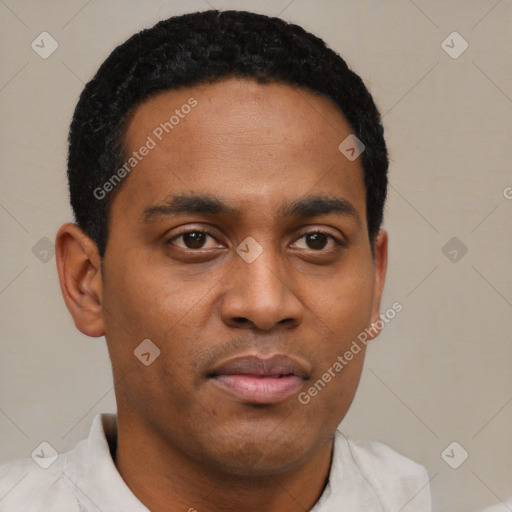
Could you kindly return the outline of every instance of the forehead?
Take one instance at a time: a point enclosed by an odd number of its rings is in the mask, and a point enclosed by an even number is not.
[[[356,205],[362,220],[364,216],[364,186],[360,159],[349,161],[340,153],[338,146],[352,131],[341,111],[330,99],[307,90],[280,83],[260,84],[248,79],[231,78],[216,83],[163,92],[141,103],[130,116],[125,135],[126,160],[133,159],[128,179],[114,202],[144,211],[147,206],[173,194],[192,192],[218,196],[242,209],[255,206],[274,208],[310,192],[342,195]]]
[[[334,136],[340,128],[344,131],[350,130],[350,126],[337,105],[327,97],[303,88],[281,83],[271,83],[261,84],[251,79],[230,78],[213,83],[175,90],[163,91],[144,101],[136,107],[129,121],[126,132],[126,141],[128,145],[137,144],[137,139],[144,130],[148,135],[156,130],[160,125],[170,121],[173,130],[169,132],[176,139],[189,138],[189,143],[200,142],[205,144],[211,141],[222,142],[222,137],[229,135],[254,146],[258,141],[254,137],[273,136],[273,141],[277,143],[289,140],[308,142],[316,136]],[[187,108],[187,102],[192,102],[192,97],[198,104],[191,109]],[[191,131],[196,135],[190,139]],[[280,128],[285,130],[280,132],[275,130]],[[273,142],[269,138],[266,143]]]

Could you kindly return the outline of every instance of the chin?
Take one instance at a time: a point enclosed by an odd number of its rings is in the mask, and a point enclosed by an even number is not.
[[[309,439],[304,436],[304,432],[297,432],[295,436],[291,435],[285,436],[278,439],[263,436],[258,439],[256,435],[252,436],[226,438],[224,443],[219,443],[218,436],[208,447],[215,446],[215,453],[204,453],[212,468],[225,473],[234,477],[246,477],[250,476],[257,477],[274,477],[294,470],[301,466],[319,446],[318,441],[313,438]],[[289,431],[282,434],[291,434]]]

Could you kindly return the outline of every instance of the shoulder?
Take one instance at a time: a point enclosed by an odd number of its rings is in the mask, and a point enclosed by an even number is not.
[[[340,443],[345,443],[350,455],[362,476],[366,480],[385,510],[393,510],[397,507],[404,512],[409,511],[422,512],[431,511],[429,476],[426,470],[423,466],[400,454],[385,444],[374,441],[355,441],[348,439],[338,431],[338,438]]]
[[[94,511],[99,509],[98,502],[107,503],[112,491],[112,485],[116,485],[115,500],[121,502],[119,495],[124,493],[124,502],[135,501],[115,468],[110,451],[110,444],[115,442],[117,418],[115,414],[103,413],[95,416],[91,426],[88,438],[80,441],[70,450],[59,454],[43,447],[30,458],[16,460],[0,466],[0,512],[83,512],[93,505]],[[102,510],[107,510],[109,506],[103,506]],[[129,506],[122,509],[128,510]]]
[[[54,511],[79,512],[80,508],[74,494],[71,481],[67,479],[62,469],[65,457],[60,458],[47,469],[42,469],[31,459],[21,459],[9,462],[0,467],[0,512],[45,512]]]
[[[415,481],[428,482],[428,475],[426,469],[421,465],[397,452],[385,444],[375,441],[359,441],[347,440],[349,446],[353,455],[359,462],[363,466],[367,469],[372,468],[379,473],[381,477],[388,478],[403,478]]]

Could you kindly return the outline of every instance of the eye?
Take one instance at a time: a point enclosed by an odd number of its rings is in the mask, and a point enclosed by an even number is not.
[[[219,244],[212,234],[205,230],[194,229],[194,230],[185,231],[176,235],[169,239],[166,243],[184,249],[189,249],[194,250],[201,249],[205,250],[218,248]],[[205,246],[209,238],[213,241],[207,246]],[[177,243],[178,240],[181,243]]]
[[[345,246],[345,243],[341,240],[332,235],[332,234],[320,231],[316,231],[314,232],[310,232],[303,235],[292,245],[297,248],[297,244],[299,240],[304,240],[305,244],[302,244],[302,247],[298,247],[300,249],[304,249],[308,250],[329,252],[336,249],[336,248]],[[326,250],[324,250],[328,245],[330,241],[330,247]]]

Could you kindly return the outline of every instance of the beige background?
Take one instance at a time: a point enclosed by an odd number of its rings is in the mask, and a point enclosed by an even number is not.
[[[28,1],[0,0],[1,46],[0,86],[1,146],[0,222],[2,233],[0,278],[1,336],[0,379],[0,462],[29,454],[44,439],[62,453],[87,435],[94,414],[116,410],[105,339],[88,339],[75,329],[60,295],[51,243],[60,224],[72,218],[67,199],[65,168],[67,129],[80,91],[112,49],[133,33],[171,15],[210,8],[240,8],[284,17],[323,37],[365,79],[383,113],[391,159],[389,199],[385,225],[391,234],[390,263],[383,312],[398,300],[404,308],[371,346],[360,388],[342,429],[356,439],[377,439],[425,465],[431,476],[435,511],[470,512],[505,499],[512,494],[512,337],[512,240],[512,175],[510,146],[512,138],[512,1],[504,0],[289,1],[106,1],[94,0]],[[42,31],[48,31],[60,46],[48,59],[42,59],[30,46]],[[454,440],[470,454],[458,470],[449,467],[440,454]],[[470,44],[467,50],[455,60],[440,45],[455,30]],[[441,249],[455,236],[469,251],[453,263]],[[452,38],[447,40],[455,52],[462,46]],[[512,509],[502,504],[496,510],[505,512]],[[455,449],[452,459],[460,457],[460,448]]]

